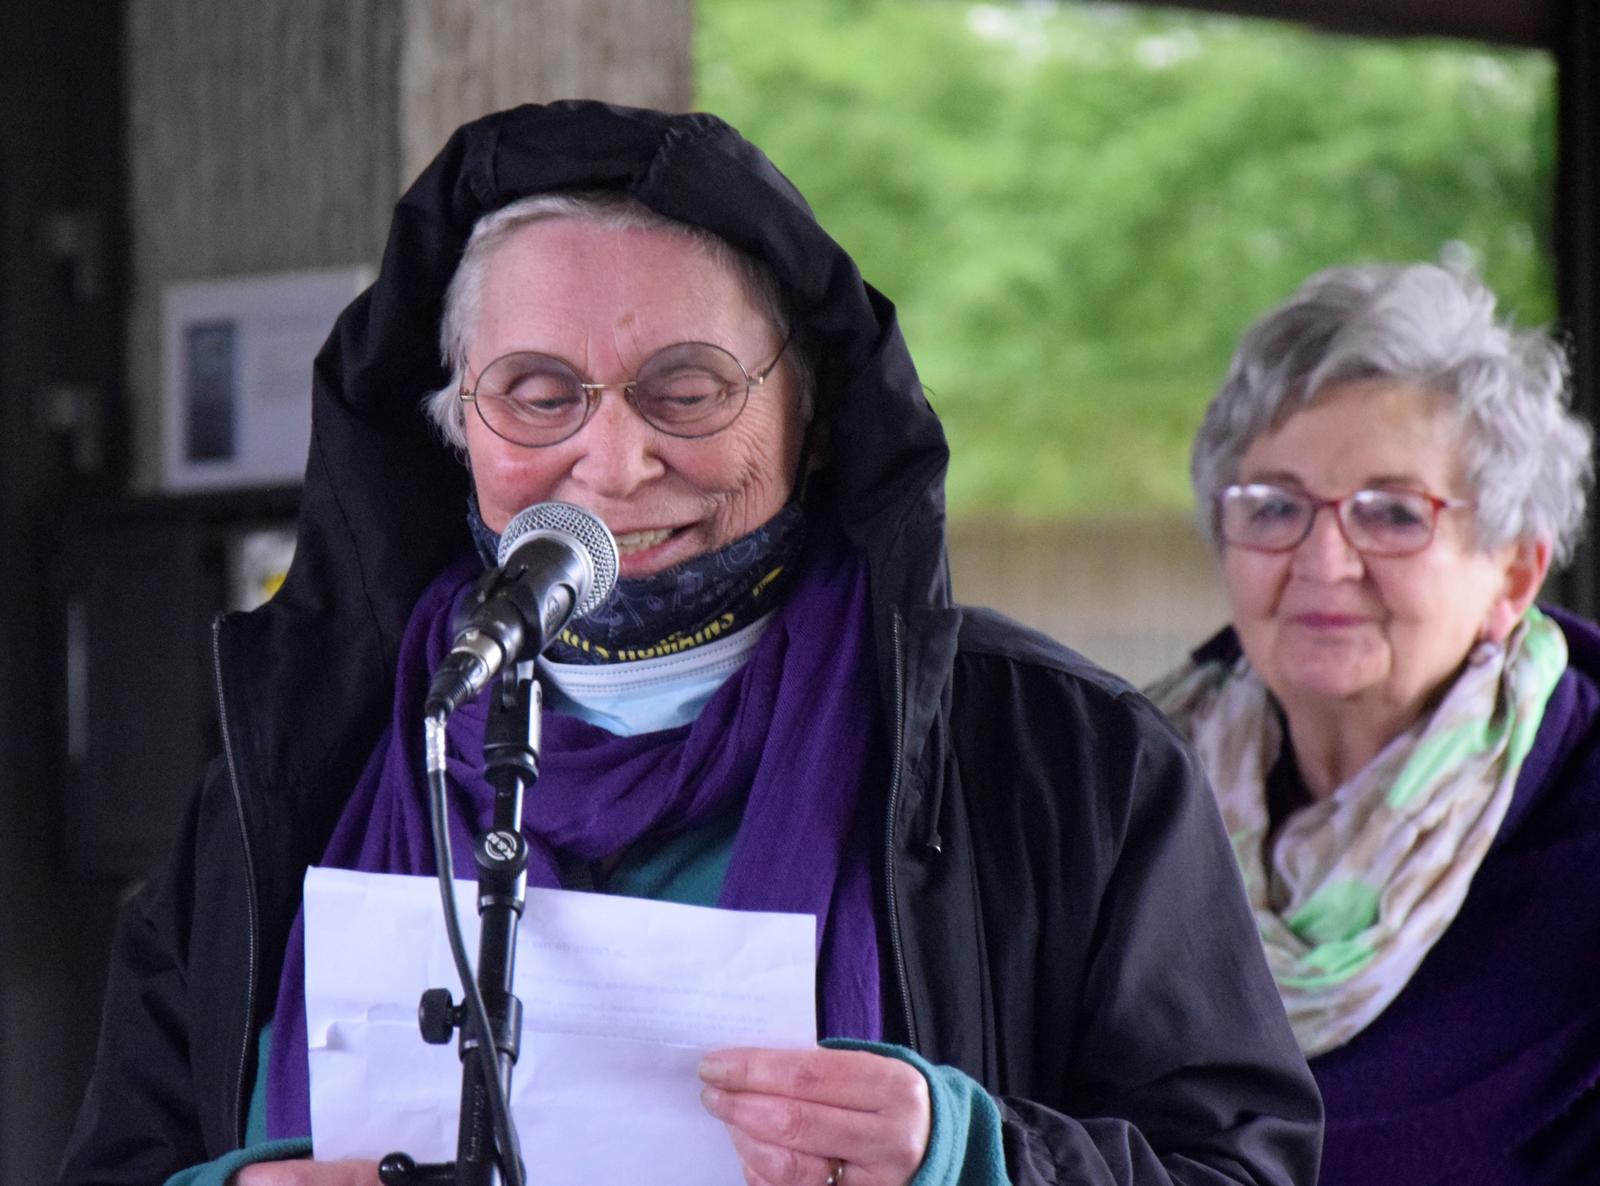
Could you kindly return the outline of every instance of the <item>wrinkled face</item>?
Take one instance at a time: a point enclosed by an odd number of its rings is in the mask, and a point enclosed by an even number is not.
[[[1513,545],[1487,552],[1477,547],[1471,509],[1445,510],[1430,544],[1419,553],[1398,557],[1365,557],[1347,544],[1331,507],[1318,511],[1309,536],[1289,553],[1263,553],[1225,544],[1221,562],[1235,627],[1251,663],[1291,716],[1300,708],[1325,709],[1333,702],[1359,703],[1411,720],[1458,669],[1474,644],[1484,637],[1503,638],[1513,620],[1504,613]],[[1397,384],[1373,380],[1332,385],[1309,406],[1255,440],[1242,459],[1237,481],[1274,483],[1322,498],[1339,497],[1361,488],[1411,488],[1443,497],[1472,498],[1459,461],[1459,430],[1438,397]]]
[[[796,383],[782,361],[762,385],[752,387],[745,409],[726,429],[704,439],[679,439],[656,430],[636,413],[618,388],[606,389],[590,420],[572,437],[554,445],[531,449],[501,439],[468,407],[464,426],[476,493],[485,522],[499,532],[520,509],[548,499],[576,503],[600,517],[618,538],[622,576],[646,576],[721,547],[760,526],[785,505],[794,484],[803,435]],[[487,265],[477,321],[467,341],[467,385],[492,361],[514,351],[532,351],[564,358],[586,382],[619,383],[633,379],[642,363],[663,347],[682,342],[708,342],[729,351],[753,375],[778,355],[783,340],[736,275],[707,257],[700,246],[660,229],[610,230],[579,219],[553,218],[521,227],[496,248]]]

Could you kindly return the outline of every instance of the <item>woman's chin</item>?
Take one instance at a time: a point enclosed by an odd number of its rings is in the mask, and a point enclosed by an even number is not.
[[[1300,657],[1296,661],[1280,664],[1277,677],[1270,682],[1279,699],[1287,703],[1298,701],[1349,701],[1381,688],[1387,669],[1374,655],[1322,655]]]

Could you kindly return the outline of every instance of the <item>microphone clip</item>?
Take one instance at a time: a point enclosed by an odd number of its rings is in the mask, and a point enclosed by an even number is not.
[[[457,606],[452,616],[449,635],[454,639],[467,629],[476,613],[501,590],[508,580],[505,570],[497,566],[485,569],[475,582],[470,593]]]

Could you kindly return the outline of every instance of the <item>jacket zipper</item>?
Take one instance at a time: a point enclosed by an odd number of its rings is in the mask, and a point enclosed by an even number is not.
[[[212,653],[219,722],[224,754],[240,828],[248,913],[247,938],[247,972],[243,1034],[235,1068],[232,1126],[237,1141],[242,1145],[245,1137],[244,1120],[246,1114],[244,1072],[248,1063],[257,975],[258,903],[252,856],[240,782],[228,724],[220,657],[220,632],[223,618],[220,614],[213,622]]]
[[[917,1044],[901,932],[895,867],[896,845],[896,818],[903,777],[906,712],[902,620],[899,608],[892,610],[891,633],[893,660],[895,717],[891,775],[886,826],[885,865],[885,889],[887,901],[889,938],[894,972],[896,976],[909,1046],[916,1050]]]

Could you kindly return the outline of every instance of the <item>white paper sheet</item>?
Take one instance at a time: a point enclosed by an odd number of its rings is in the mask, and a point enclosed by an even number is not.
[[[649,1181],[665,1186],[740,1186],[743,1180],[724,1126],[702,1109],[696,1067],[705,1051],[738,1044],[798,1049],[815,1044],[813,916],[738,912],[594,894],[530,889],[518,939],[514,987],[524,1006],[523,1036],[511,1101],[532,1179],[544,1186],[609,1186]],[[423,989],[445,986],[460,999],[434,879],[313,868],[305,882],[306,987],[314,1157],[373,1157],[401,1150],[424,1162],[454,1159],[461,1075],[456,1045],[428,1046],[419,1035],[415,1012]],[[468,952],[475,952],[478,923],[473,882],[459,881],[456,891]]]

